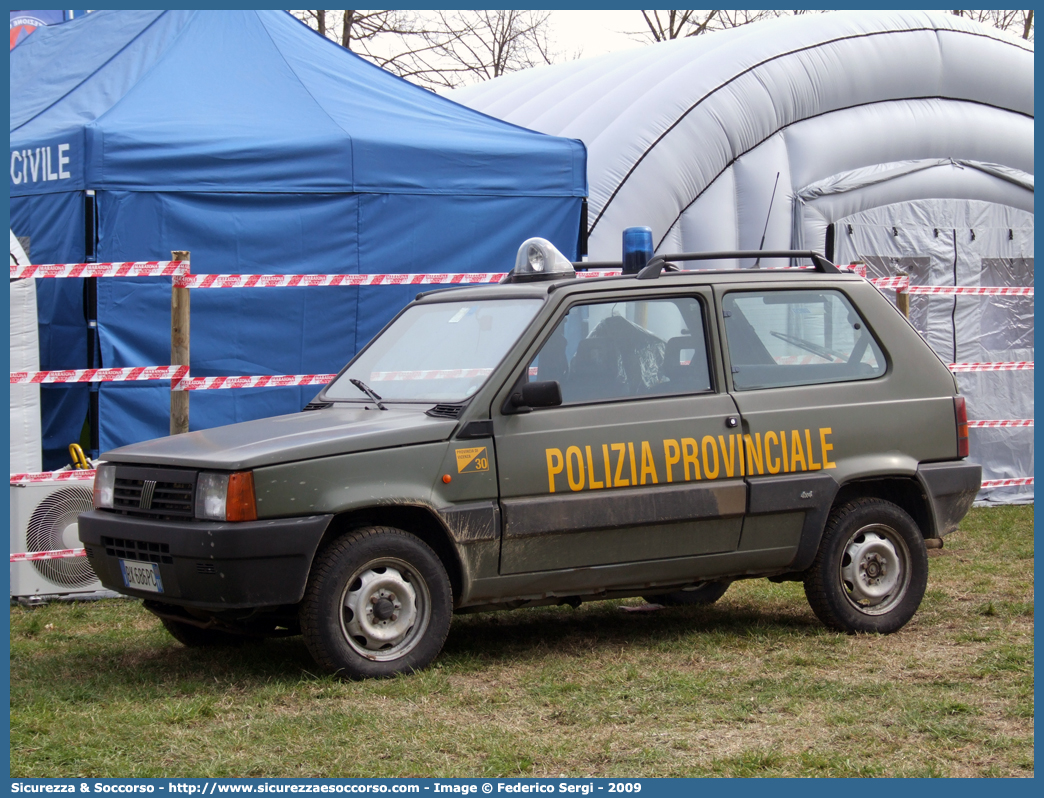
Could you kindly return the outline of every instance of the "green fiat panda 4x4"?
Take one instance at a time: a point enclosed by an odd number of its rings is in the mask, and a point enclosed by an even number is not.
[[[523,243],[514,271],[499,285],[453,288],[422,293],[377,335],[302,412],[129,445],[106,453],[96,476],[93,511],[80,516],[79,529],[91,564],[105,587],[142,599],[176,639],[188,645],[223,644],[245,637],[299,634],[321,667],[348,678],[383,676],[424,668],[443,648],[453,613],[641,596],[664,605],[714,602],[737,579],[801,580],[812,609],[827,627],[846,632],[894,633],[914,615],[926,589],[929,547],[956,528],[980,488],[980,466],[968,463],[966,409],[949,370],[875,286],[809,252],[657,256],[637,274],[579,279],[573,265],[542,238]],[[679,270],[679,262],[755,258],[811,261],[813,270]]]

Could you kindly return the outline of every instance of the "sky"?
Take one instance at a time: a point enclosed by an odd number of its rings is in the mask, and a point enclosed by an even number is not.
[[[580,49],[584,58],[596,56],[611,52],[642,46],[642,43],[626,35],[626,31],[637,32],[645,26],[639,11],[633,10],[571,10],[556,10],[551,12],[551,29],[558,47],[570,60]]]

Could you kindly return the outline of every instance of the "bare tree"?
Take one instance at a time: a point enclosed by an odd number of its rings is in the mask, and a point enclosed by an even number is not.
[[[490,79],[515,71],[554,62],[559,54],[551,48],[549,27],[550,11],[492,10],[473,10],[475,11],[436,12],[434,28],[437,32],[429,39],[442,66],[439,76],[443,86],[454,87],[478,81]]]
[[[422,37],[427,32],[419,23],[419,16],[414,12],[387,10],[373,10],[369,11],[353,10],[334,11],[326,10],[291,11],[291,13],[322,35],[335,41],[343,47],[373,60],[379,60],[381,56],[371,51],[393,40],[399,42],[413,38],[422,49],[425,45]]]
[[[632,34],[640,38],[657,42],[694,36],[714,31],[738,27],[760,20],[816,12],[800,11],[756,10],[677,10],[663,11],[641,10],[647,30]]]
[[[657,42],[693,36],[714,31],[737,27],[765,19],[814,13],[806,10],[786,11],[782,10],[740,11],[713,10],[707,11],[685,10],[657,11],[641,10],[646,28],[633,34],[641,39]],[[954,10],[953,14],[973,19],[977,21],[1015,34],[1027,40],[1033,41],[1033,10],[1023,11],[1000,11],[994,10],[968,11]]]
[[[649,10],[640,11],[648,28],[647,35],[651,35],[653,41],[660,42],[695,35],[704,32],[719,12],[715,11],[669,10],[665,11]]]
[[[559,54],[550,47],[549,11],[488,11],[428,12],[379,10],[375,11],[346,10],[342,11],[297,11],[291,12],[322,35],[395,74],[430,89],[453,88],[555,60]]]
[[[950,12],[957,16],[969,18],[981,23],[1012,33],[1026,40],[1033,41],[1033,26],[1034,10],[954,10]]]

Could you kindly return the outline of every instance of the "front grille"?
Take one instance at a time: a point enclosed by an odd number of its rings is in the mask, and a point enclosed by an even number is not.
[[[131,560],[164,564],[173,564],[173,559],[169,553],[169,544],[115,538],[103,536],[102,543],[108,556]]]
[[[216,574],[216,565],[212,562],[196,562],[196,569],[199,574]]]
[[[194,515],[194,500],[196,472],[185,470],[143,468],[118,466],[115,479],[113,509],[124,514],[166,520],[192,519]]]

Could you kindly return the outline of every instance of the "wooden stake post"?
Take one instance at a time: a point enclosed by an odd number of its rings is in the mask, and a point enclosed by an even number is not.
[[[909,318],[910,312],[910,295],[904,290],[896,290],[896,304],[901,313],[907,318]]]
[[[182,288],[175,285],[172,289],[171,304],[171,355],[170,364],[176,366],[190,366],[190,292],[188,288]],[[172,391],[170,398],[170,434],[174,435],[189,432],[189,391]],[[172,251],[172,260],[189,261],[191,254],[187,251]]]

